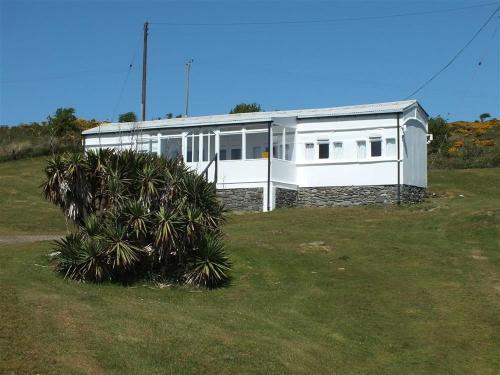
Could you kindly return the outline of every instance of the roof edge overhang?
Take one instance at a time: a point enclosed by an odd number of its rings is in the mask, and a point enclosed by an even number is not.
[[[418,101],[413,99],[407,106],[399,109],[376,110],[364,112],[338,113],[331,113],[332,108],[326,109],[324,113],[304,114],[299,114],[300,110],[292,114],[288,111],[283,111],[283,115],[280,116],[279,112],[259,112],[263,117],[249,118],[231,118],[226,120],[202,121],[204,115],[194,119],[194,122],[189,123],[189,118],[186,118],[184,123],[178,124],[169,124],[167,120],[158,120],[130,123],[114,123],[102,124],[97,127],[83,131],[81,135],[85,136],[99,134],[110,134],[140,130],[145,131],[165,129],[177,129],[190,128],[213,127],[229,125],[262,124],[275,121],[281,118],[289,120],[289,119],[304,120],[308,119],[331,118],[361,117],[382,115],[395,114],[400,114],[414,107],[420,108],[425,115],[429,117],[428,113],[425,111]]]

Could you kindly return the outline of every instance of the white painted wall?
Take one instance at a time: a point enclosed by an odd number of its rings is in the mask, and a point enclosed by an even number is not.
[[[406,122],[405,125],[404,135],[402,140],[403,146],[403,174],[402,183],[404,184],[425,187],[427,186],[427,158],[426,127],[421,122],[412,119]]]
[[[396,143],[397,133],[397,122],[396,115],[386,115],[325,119],[312,119],[305,122],[301,121],[297,127],[297,182],[299,186],[309,187],[320,186],[382,185],[397,184],[397,157],[395,143],[390,154],[387,145],[387,140],[392,139]],[[327,143],[329,147],[329,159],[318,159],[319,153],[318,147],[322,143]],[[381,141],[382,156],[371,156],[371,141]],[[306,160],[305,150],[307,142],[314,144],[315,160]],[[366,146],[366,155],[363,159],[358,157],[358,142],[364,141]],[[335,154],[334,143],[342,144],[340,155]]]
[[[273,158],[271,164],[271,181],[293,187],[372,185],[388,185],[397,183],[397,156],[395,147],[391,148],[393,152],[389,154],[388,140],[397,139],[397,116],[393,114],[380,114],[371,116],[356,116],[329,118],[294,119],[296,126],[289,117],[286,121],[287,131],[295,132],[295,143],[293,149],[293,161],[286,161]],[[419,109],[414,107],[400,116],[401,135],[404,127],[404,137],[401,142],[401,183],[425,187],[427,183],[426,144],[426,115]],[[258,184],[267,186],[267,159],[256,159],[252,160],[226,160],[218,162],[218,187],[225,188]],[[102,134],[99,141],[99,136],[95,134],[85,136],[86,148],[106,147],[123,148],[133,148],[156,153],[158,149],[158,133],[154,130],[142,132],[142,136],[131,137],[130,133],[118,134]],[[258,133],[243,144],[225,145],[225,139],[221,143],[221,147],[242,147],[242,158],[260,143],[267,147],[267,133]],[[382,156],[371,156],[371,140],[379,139],[382,143]],[[329,159],[318,159],[318,149],[321,142],[326,142],[329,146]],[[315,160],[305,160],[305,143],[314,143]],[[357,149],[357,141],[366,141],[366,158],[359,159]],[[182,129],[162,130],[160,139],[182,133]],[[190,167],[200,172],[209,164],[201,161],[197,163],[187,163]],[[342,152],[340,156],[334,156],[334,143],[342,143]],[[213,180],[214,166],[210,168],[209,178]],[[241,130],[241,126],[226,127],[225,129]],[[183,152],[186,158],[186,139],[184,139]],[[252,126],[248,126],[244,132],[251,132]],[[216,135],[214,140],[218,145],[219,139]],[[210,129],[218,134],[218,128]],[[273,131],[281,128],[273,126]]]

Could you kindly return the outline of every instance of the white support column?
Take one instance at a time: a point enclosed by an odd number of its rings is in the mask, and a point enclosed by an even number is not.
[[[207,161],[210,161],[211,157],[210,153],[211,147],[211,134],[210,130],[208,130],[207,135]]]
[[[242,150],[241,154],[242,160],[246,160],[246,128],[243,127],[242,130]]]
[[[187,162],[187,132],[182,132],[182,155],[184,162]]]
[[[220,160],[220,130],[214,130],[215,138],[215,152],[217,155],[217,160]]]
[[[270,136],[269,134],[270,141],[269,148],[271,148],[267,151],[269,151],[269,158],[272,159],[274,157],[273,152],[273,128],[271,125],[270,130]]]
[[[157,156],[161,157],[161,133],[157,133]]]
[[[200,129],[199,136],[199,142],[198,157],[198,161],[201,162],[203,161],[203,133]]]
[[[287,128],[283,127],[282,136],[282,141],[281,148],[282,146],[282,151],[281,156],[283,157],[280,159],[284,160],[286,159],[285,156],[286,147],[285,149],[286,135],[286,129]]]

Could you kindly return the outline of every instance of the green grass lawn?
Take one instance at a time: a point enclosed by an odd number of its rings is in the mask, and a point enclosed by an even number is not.
[[[438,194],[421,205],[407,207],[368,207],[279,210],[265,214],[232,215],[226,228],[228,248],[234,263],[233,281],[229,287],[214,291],[173,288],[162,289],[140,284],[130,287],[114,285],[83,285],[61,279],[49,268],[46,254],[52,249],[49,242],[0,246],[0,373],[126,373],[149,374],[184,373],[291,373],[499,374],[500,364],[500,169],[432,171],[430,191]],[[42,201],[38,192],[42,162],[36,159],[0,164],[0,234],[64,233],[66,229],[63,218],[58,211]]]

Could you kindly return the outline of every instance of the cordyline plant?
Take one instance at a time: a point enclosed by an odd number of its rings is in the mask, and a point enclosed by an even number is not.
[[[45,171],[46,179],[42,186],[44,197],[63,210],[65,216],[76,224],[75,232],[56,242],[55,269],[69,279],[96,282],[108,281],[127,282],[147,277],[172,280],[182,283],[213,288],[226,283],[229,277],[230,262],[223,248],[221,228],[224,222],[224,209],[216,197],[215,186],[187,168],[181,159],[165,159],[152,154],[105,149],[81,154],[54,155],[48,162]]]

